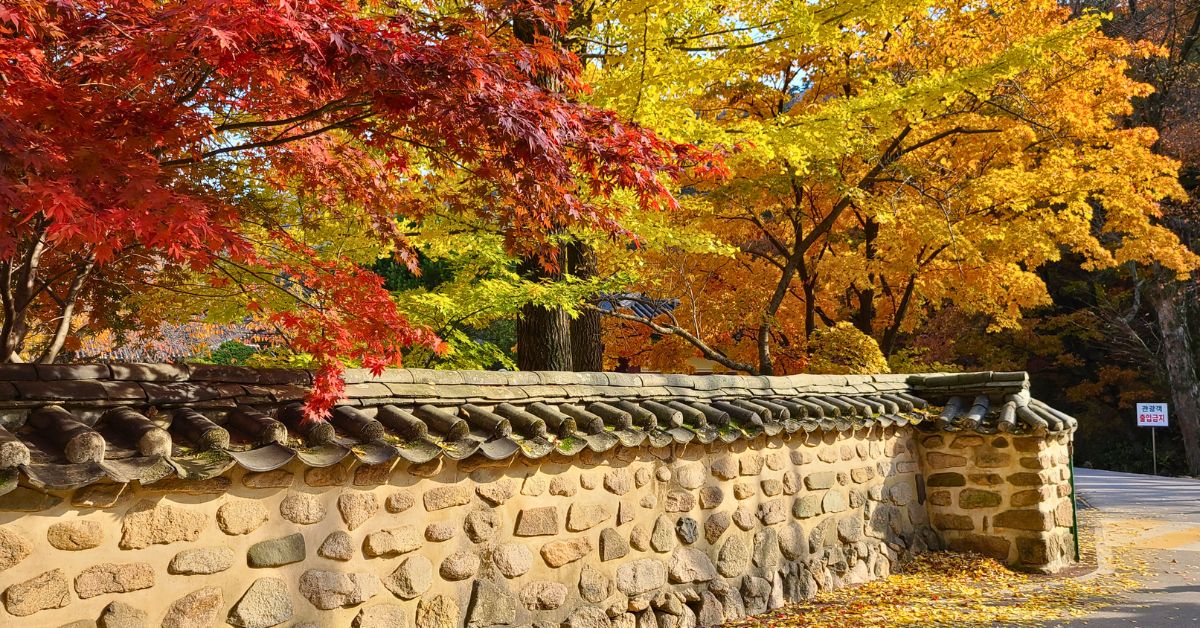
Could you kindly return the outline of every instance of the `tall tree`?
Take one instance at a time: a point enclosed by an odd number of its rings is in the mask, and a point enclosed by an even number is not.
[[[1036,270],[1070,251],[1093,269],[1136,260],[1186,274],[1197,259],[1162,222],[1161,200],[1180,195],[1175,161],[1154,153],[1155,130],[1121,123],[1134,99],[1150,94],[1149,86],[1126,75],[1129,55],[1146,50],[1101,33],[1095,14],[1071,20],[1068,11],[1046,0],[1012,0],[1005,2],[882,3],[854,10],[840,3],[731,5],[741,17],[714,16],[698,6],[683,10],[654,5],[635,15],[617,13],[609,22],[598,20],[593,51],[604,60],[590,74],[603,103],[669,133],[703,144],[738,142],[729,183],[702,188],[704,203],[685,203],[679,224],[701,225],[738,248],[736,256],[684,255],[670,247],[648,251],[659,273],[643,273],[645,289],[684,298],[676,319],[705,321],[701,326],[624,315],[623,351],[652,345],[663,334],[681,338],[729,368],[761,373],[792,372],[806,368],[807,339],[815,329],[847,319],[892,352],[903,332],[948,302],[986,318],[993,330],[1016,326],[1023,311],[1049,301]],[[658,342],[669,361],[642,350],[641,357],[663,367],[683,356],[675,342]],[[663,128],[651,120],[676,120]]]
[[[1155,151],[1181,161],[1180,182],[1186,192],[1164,204],[1166,223],[1192,250],[1196,250],[1200,224],[1196,219],[1200,174],[1200,54],[1200,1],[1132,1],[1118,4],[1114,18],[1106,28],[1111,34],[1145,45],[1148,53],[1132,59],[1132,74],[1153,87],[1153,92],[1138,100],[1128,123],[1156,131]],[[1131,322],[1145,306],[1153,315],[1154,326],[1129,324],[1117,326],[1117,332],[1134,336],[1138,345],[1148,348],[1150,362],[1158,367],[1169,386],[1174,413],[1180,425],[1189,472],[1200,475],[1200,367],[1197,363],[1198,301],[1195,272],[1181,276],[1177,268],[1150,258],[1131,274],[1133,289],[1138,293],[1128,317]],[[1091,2],[1071,3],[1074,10],[1081,13]]]
[[[512,253],[540,250],[556,227],[585,224],[600,231],[618,231],[622,204],[602,202],[618,191],[647,206],[675,204],[665,182],[690,151],[619,120],[610,112],[575,102],[583,86],[575,58],[549,38],[526,42],[497,27],[518,18],[551,34],[564,28],[564,5],[555,2],[475,3],[441,16],[401,8],[323,0],[268,2],[262,0],[68,1],[4,0],[0,10],[0,198],[0,302],[0,361],[55,360],[80,314],[101,315],[112,299],[152,288],[218,290],[287,332],[296,350],[311,353],[322,368],[308,409],[318,414],[341,393],[340,366],[345,359],[376,369],[399,362],[404,349],[418,344],[437,350],[441,342],[429,329],[414,326],[398,311],[377,275],[362,270],[324,226],[353,224],[375,247],[415,267],[400,220],[435,214],[465,196],[489,199],[488,212]],[[453,194],[430,194],[452,178]]]
[[[602,371],[603,347],[599,313],[586,309],[571,317],[564,306],[527,303],[522,308],[517,324],[517,343],[518,367],[527,370],[557,370]],[[558,282],[563,280],[565,271],[578,278],[586,280],[596,278],[595,253],[588,244],[577,239],[569,239],[554,251],[557,255],[549,260],[544,256],[527,256],[520,264],[524,276],[533,281]],[[580,53],[579,41],[570,35],[591,26],[593,5],[572,0],[566,31],[557,34],[559,42],[567,42],[573,53]],[[514,29],[518,37],[528,41],[549,36],[530,23],[514,21]],[[547,82],[547,88],[553,88],[553,83]]]

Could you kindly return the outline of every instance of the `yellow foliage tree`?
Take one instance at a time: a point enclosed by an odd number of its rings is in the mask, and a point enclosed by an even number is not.
[[[682,300],[671,322],[624,320],[610,328],[608,343],[618,353],[659,368],[682,368],[679,342],[660,342],[665,334],[693,339],[726,367],[766,374],[804,370],[809,336],[822,327],[847,320],[891,354],[903,332],[945,303],[987,318],[994,330],[1016,326],[1023,311],[1049,301],[1036,270],[1067,252],[1080,256],[1088,268],[1152,260],[1182,273],[1197,266],[1197,259],[1158,223],[1160,200],[1180,194],[1174,161],[1152,153],[1156,132],[1121,124],[1133,98],[1147,96],[1149,87],[1126,76],[1128,58],[1154,51],[1103,35],[1099,14],[1073,19],[1053,0],[936,0],[925,2],[732,2],[716,7],[702,1],[596,3],[575,35],[588,65],[594,100],[678,140],[731,148],[729,180],[717,185],[698,185],[671,218],[674,226],[733,247],[698,250],[661,238],[644,242],[640,255],[630,256],[623,241],[601,249],[607,271],[637,272],[639,291]]]
[[[809,340],[808,354],[809,352],[808,371],[814,373],[843,374],[865,374],[890,372],[888,361],[883,355],[875,339],[865,334],[848,322],[842,321],[828,328],[815,331]]]

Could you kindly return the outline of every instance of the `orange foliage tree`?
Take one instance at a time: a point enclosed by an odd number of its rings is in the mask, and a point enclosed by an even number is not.
[[[1072,19],[1067,10],[1048,0],[943,0],[838,23],[838,32],[797,45],[771,37],[712,46],[703,63],[738,64],[739,71],[683,95],[698,121],[679,131],[740,143],[741,151],[729,160],[730,181],[703,189],[674,217],[682,229],[702,229],[734,247],[734,253],[690,252],[672,245],[646,247],[649,260],[640,267],[643,292],[682,299],[671,321],[626,315],[610,330],[609,345],[638,364],[673,370],[698,349],[727,368],[761,374],[795,372],[807,368],[808,338],[818,329],[845,320],[876,339],[886,355],[899,348],[904,333],[947,303],[984,320],[992,330],[1016,327],[1026,310],[1048,303],[1049,295],[1036,271],[1070,252],[1087,268],[1152,262],[1176,274],[1195,268],[1197,259],[1162,223],[1162,199],[1181,196],[1175,161],[1154,153],[1156,130],[1124,124],[1134,99],[1150,95],[1151,87],[1128,76],[1129,59],[1154,53],[1153,49],[1102,34],[1100,16],[1089,14]],[[611,255],[610,267],[621,268],[622,257]]]

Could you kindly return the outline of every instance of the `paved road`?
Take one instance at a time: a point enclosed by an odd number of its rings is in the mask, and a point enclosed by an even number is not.
[[[1200,481],[1082,469],[1076,469],[1076,486],[1083,505],[1097,510],[1100,516],[1104,546],[1115,549],[1107,553],[1109,561],[1119,559],[1122,555],[1145,561],[1149,575],[1124,603],[1088,617],[1061,625],[1097,627],[1121,626],[1166,627],[1185,625],[1200,625]]]
[[[1092,507],[1100,510],[1107,517],[1147,517],[1159,520],[1189,522],[1200,525],[1200,481],[1188,479],[1160,477],[1077,468],[1075,472],[1076,486],[1081,497]]]

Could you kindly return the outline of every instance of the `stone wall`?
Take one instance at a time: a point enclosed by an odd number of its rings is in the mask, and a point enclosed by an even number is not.
[[[921,452],[915,428],[871,428],[849,432],[813,432],[723,444],[615,449],[607,453],[487,462],[435,459],[427,464],[374,467],[347,462],[325,468],[288,467],[259,474],[238,470],[204,481],[168,479],[147,486],[102,484],[46,495],[22,486],[5,495],[0,518],[0,626],[271,625],[448,627],[461,625],[702,626],[760,612],[829,589],[886,575],[908,556],[942,544],[927,515],[952,543],[998,550],[1000,539],[1013,541],[1008,551],[1022,560],[1032,559],[1034,541],[1048,549],[1060,535],[1061,509],[1045,499],[1024,507],[1025,491],[1053,492],[1061,474],[1061,442],[1039,449],[1035,439],[1002,438],[1013,443],[989,453],[996,437],[925,436]],[[1003,505],[980,506],[976,494],[998,495]],[[1037,466],[1014,472],[1014,462]],[[1002,470],[992,464],[1007,455]]]
[[[922,437],[920,447],[928,509],[932,524],[951,550],[980,552],[1027,570],[1049,573],[1059,570],[1073,559],[1073,504],[1070,481],[1069,433],[1044,437],[941,433]]]

